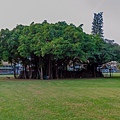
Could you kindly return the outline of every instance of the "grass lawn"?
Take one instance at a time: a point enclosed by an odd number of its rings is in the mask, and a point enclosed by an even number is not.
[[[7,75],[0,75],[0,78],[9,77],[14,77],[14,75],[9,75],[5,74]]]
[[[0,81],[0,120],[120,120],[120,77],[115,77],[117,78],[112,78],[90,79],[81,79],[71,80],[73,79],[67,80],[14,80],[10,79],[6,80],[1,78]]]
[[[113,76],[119,76],[120,78],[120,73],[113,73]]]

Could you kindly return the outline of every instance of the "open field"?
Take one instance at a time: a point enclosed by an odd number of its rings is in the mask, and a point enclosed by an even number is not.
[[[112,78],[113,77],[115,77],[119,76],[120,78],[120,73],[111,73]],[[110,73],[104,73],[102,74],[106,77],[110,77]]]
[[[113,76],[120,76],[120,73],[113,73]]]
[[[91,79],[61,80],[24,80],[0,79],[0,120],[120,120],[120,77],[114,78],[92,79]]]

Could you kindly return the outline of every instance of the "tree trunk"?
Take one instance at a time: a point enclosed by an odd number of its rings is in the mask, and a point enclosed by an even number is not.
[[[48,73],[48,78],[51,79],[53,78],[52,71],[52,63],[50,58],[49,57],[48,63],[49,67],[48,65],[49,70]]]
[[[56,66],[56,79],[58,79],[58,66]]]
[[[14,62],[14,78],[16,79],[17,78],[16,73],[16,64]]]
[[[40,72],[41,70],[40,75],[40,79],[44,80],[43,79],[43,68],[41,64],[40,68]]]
[[[112,77],[111,72],[111,63],[110,65],[110,71],[109,69],[110,73],[110,77]]]
[[[96,66],[94,64],[93,67],[94,76],[96,79]]]
[[[27,79],[26,72],[27,72],[26,69],[26,65],[24,65],[24,70],[23,68],[24,75],[24,79]]]

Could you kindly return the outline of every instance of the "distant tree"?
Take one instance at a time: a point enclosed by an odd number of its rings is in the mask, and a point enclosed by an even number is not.
[[[94,16],[92,24],[92,34],[95,35],[99,35],[102,39],[103,37],[103,15],[102,17],[103,13],[104,12],[101,12],[97,14],[95,13],[94,12]]]

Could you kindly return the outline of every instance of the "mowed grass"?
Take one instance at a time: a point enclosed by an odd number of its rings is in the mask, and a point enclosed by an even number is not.
[[[0,79],[0,120],[120,120],[120,77],[115,77],[117,78],[112,78],[90,79],[78,79],[72,80],[74,79],[66,80],[14,80],[10,79],[6,80]]]

